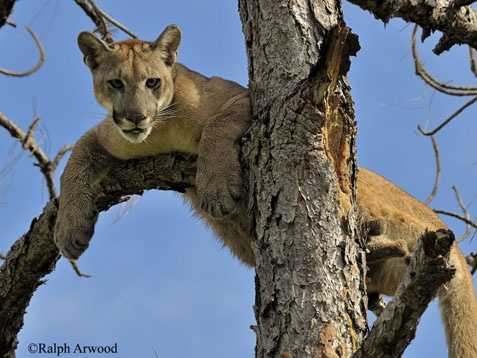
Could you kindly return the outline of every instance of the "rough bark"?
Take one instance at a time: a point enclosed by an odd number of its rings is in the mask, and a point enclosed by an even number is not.
[[[434,49],[435,54],[439,54],[447,50],[454,44],[467,44],[477,50],[477,12],[469,6],[465,7],[461,7],[462,3],[467,4],[462,1],[437,0],[433,1],[423,0],[385,0],[381,1],[373,0],[348,0],[351,2],[370,12],[377,18],[386,23],[392,18],[402,18],[403,20],[417,24],[426,30],[426,34],[435,31],[441,31],[444,35]]]
[[[58,258],[58,251],[53,240],[53,232],[56,218],[57,208],[57,200],[52,200],[45,207],[42,214],[31,222],[29,230],[14,243],[0,269],[0,358],[14,358],[17,344],[17,335],[23,324],[23,317],[30,301],[37,288],[43,283],[43,277],[53,271]],[[123,201],[125,196],[135,194],[142,194],[144,190],[155,189],[183,191],[194,183],[195,171],[195,158],[177,154],[173,154],[133,161],[124,162],[118,161],[111,172],[103,181],[97,195],[97,213]]]
[[[452,278],[456,269],[450,264],[449,257],[451,247],[455,237],[450,230],[442,230],[437,232],[426,232],[419,240],[411,258],[407,274],[401,283],[394,298],[385,308],[376,321],[358,353],[352,358],[399,358],[415,336],[416,329],[421,316],[429,304],[436,296],[438,289]]]
[[[364,258],[356,236],[356,222],[353,209],[355,168],[354,155],[355,124],[350,90],[345,75],[349,53],[356,49],[356,43],[344,27],[339,5],[336,1],[240,0],[239,6],[248,52],[250,86],[254,119],[244,160],[250,171],[250,210],[254,218],[254,250],[256,257],[256,302],[257,336],[256,357],[349,357],[357,350],[366,330],[366,312],[364,304],[363,266]]]

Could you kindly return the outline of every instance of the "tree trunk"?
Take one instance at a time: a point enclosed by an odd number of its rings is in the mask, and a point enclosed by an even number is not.
[[[239,0],[239,7],[248,53],[250,86],[254,120],[244,152],[244,162],[250,172],[250,210],[254,218],[254,250],[256,257],[256,302],[257,336],[256,357],[300,358],[305,357],[349,357],[358,349],[367,329],[364,278],[365,257],[357,232],[357,222],[354,207],[355,160],[354,156],[355,124],[350,89],[345,76],[349,66],[349,55],[357,50],[357,41],[344,26],[339,3],[330,0],[321,2],[309,0]]]

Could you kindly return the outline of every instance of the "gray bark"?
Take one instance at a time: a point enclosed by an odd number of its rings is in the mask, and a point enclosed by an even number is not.
[[[443,36],[436,46],[433,51],[438,54],[449,49],[455,44],[466,44],[477,50],[477,13],[472,7],[463,5],[469,5],[473,1],[461,0],[437,0],[433,1],[421,0],[385,0],[381,1],[373,0],[348,0],[351,2],[370,12],[377,18],[386,23],[392,18],[401,18],[405,21],[414,23],[420,26],[425,30],[425,36],[429,36],[432,32],[437,30],[442,32]]]
[[[436,296],[439,288],[453,277],[456,269],[450,263],[450,250],[455,239],[453,233],[448,230],[441,230],[436,232],[427,232],[422,235],[411,257],[407,273],[400,285],[393,300],[387,305],[377,319],[359,351],[352,358],[399,358],[415,336],[416,329],[421,316],[429,304]]]
[[[38,287],[44,282],[43,277],[52,272],[59,257],[58,251],[53,240],[53,234],[57,211],[57,200],[51,200],[45,207],[41,215],[37,218],[33,219],[27,232],[14,243],[0,269],[0,358],[14,358],[17,344],[17,335],[23,325],[23,317],[33,295]],[[97,214],[124,200],[125,195],[142,194],[144,190],[152,189],[173,190],[181,192],[186,188],[194,184],[195,172],[195,158],[182,155],[164,155],[159,157],[125,162],[117,161],[109,175],[104,179],[96,196],[96,202]]]
[[[257,336],[256,357],[349,357],[357,350],[366,331],[366,315],[363,277],[364,255],[357,239],[356,220],[353,209],[355,168],[354,153],[355,124],[350,90],[345,75],[348,56],[356,46],[343,23],[339,3],[333,1],[241,0],[239,6],[248,52],[250,86],[254,119],[243,161],[249,168],[250,210],[254,218],[254,250],[256,257],[256,302]]]

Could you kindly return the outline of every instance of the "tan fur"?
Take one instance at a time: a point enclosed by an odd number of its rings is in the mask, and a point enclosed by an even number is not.
[[[95,186],[108,171],[115,158],[122,160],[176,151],[198,154],[196,187],[188,190],[184,195],[199,215],[206,221],[232,253],[247,265],[254,266],[254,258],[247,229],[249,219],[237,205],[244,205],[239,201],[242,187],[237,141],[250,123],[250,108],[248,91],[238,84],[215,77],[207,78],[175,62],[180,33],[177,27],[169,26],[156,41],[151,43],[134,40],[118,42],[110,48],[88,32],[79,35],[79,45],[93,74],[95,94],[98,100],[111,114],[78,141],[61,179],[60,208],[55,230],[55,240],[64,257],[76,260],[87,247],[94,230],[94,211],[93,194]],[[425,230],[434,230],[446,227],[430,209],[385,179],[365,169],[360,169],[358,177],[358,204],[364,220],[378,222],[381,230],[370,235],[368,248],[372,251],[368,279],[369,293],[393,294],[406,270],[405,256],[413,250],[417,240]],[[455,246],[452,250],[451,259],[457,270],[456,276],[440,293],[442,312],[447,334],[450,358],[477,358],[477,305],[471,278],[460,250]],[[159,78],[161,82],[159,87],[149,88],[146,81]],[[117,91],[113,85],[123,88]]]

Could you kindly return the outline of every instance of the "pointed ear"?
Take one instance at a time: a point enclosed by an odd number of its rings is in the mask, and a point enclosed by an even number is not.
[[[88,32],[81,32],[78,37],[77,41],[80,49],[84,56],[84,61],[92,70],[98,66],[97,58],[103,53],[108,52],[112,50],[105,42],[98,38],[92,33]]]
[[[152,45],[153,49],[156,51],[160,51],[166,65],[171,66],[176,62],[177,54],[177,50],[179,46],[181,38],[181,32],[179,28],[175,25],[170,25],[166,27],[166,28]]]

